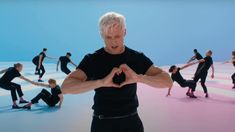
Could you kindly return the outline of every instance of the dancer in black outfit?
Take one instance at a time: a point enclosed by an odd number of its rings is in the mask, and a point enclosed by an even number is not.
[[[12,107],[13,109],[17,109],[21,108],[17,105],[16,100],[17,102],[17,96],[16,92],[17,92],[20,99],[19,103],[28,103],[28,101],[24,100],[23,95],[24,95],[23,93],[20,85],[12,82],[13,79],[17,77],[35,85],[36,85],[36,82],[34,82],[26,78],[19,73],[23,70],[23,65],[19,63],[16,64],[14,64],[14,67],[11,67],[7,69],[0,71],[0,75],[1,74],[5,73],[4,74],[0,79],[0,87],[6,90],[7,90],[11,91],[11,95],[13,103]]]
[[[193,52],[194,52],[194,56],[192,57],[191,58],[187,63],[189,63],[195,60],[199,60],[203,59],[202,55],[199,53],[197,49],[194,49]],[[196,71],[194,75],[195,76],[199,69],[202,67],[203,63],[199,63],[197,67]]]
[[[70,58],[72,55],[72,54],[68,52],[66,55],[67,56],[62,56],[58,59],[60,60],[58,61],[56,70],[58,71],[59,63],[61,67],[61,71],[68,75],[71,71],[68,69],[67,64],[70,63],[76,67],[78,66],[73,62],[72,62]]]
[[[224,62],[225,63],[232,63],[235,68],[235,51],[233,51],[232,54],[232,59],[228,61]],[[233,73],[232,77],[231,75],[232,81],[234,86],[231,88],[235,89],[235,73]]]
[[[79,65],[76,71],[70,73],[61,86],[63,94],[77,94],[91,90],[95,90],[93,110],[94,110],[91,128],[91,132],[143,132],[144,128],[141,120],[138,114],[137,109],[139,105],[137,94],[137,81],[157,88],[168,88],[172,86],[172,81],[168,73],[153,65],[152,61],[142,53],[126,47],[124,43],[124,38],[126,33],[125,22],[125,17],[122,15],[114,12],[110,12],[100,17],[100,29],[101,37],[103,38],[105,47],[101,48],[94,53],[86,55]]]
[[[38,86],[41,86],[46,87],[51,89],[51,93],[46,90],[47,89],[42,89],[42,91],[35,97],[31,100],[31,102],[24,106],[22,107],[26,109],[31,109],[31,106],[36,103],[39,103],[37,102],[41,99],[50,107],[54,107],[59,101],[59,108],[61,108],[62,104],[64,98],[59,86],[59,85],[56,84],[56,80],[53,79],[49,79],[48,83],[49,83],[49,85],[47,84],[37,83]]]
[[[194,80],[195,82],[199,82],[197,81],[201,80],[201,85],[203,88],[205,95],[206,99],[207,98],[209,97],[207,88],[205,84],[208,72],[208,71],[210,68],[211,66],[212,70],[212,74],[211,77],[213,80],[214,76],[214,70],[213,61],[211,55],[212,57],[212,51],[210,50],[206,52],[206,57],[203,59],[202,59],[195,63],[194,64],[198,63],[202,63],[203,64],[201,68],[199,69],[195,75]]]
[[[35,71],[35,75],[39,75],[38,83],[39,82],[43,82],[43,80],[41,79],[45,73],[46,72],[44,67],[43,62],[45,58],[54,59],[56,59],[51,57],[50,57],[46,55],[47,49],[45,48],[43,48],[43,51],[38,55],[34,57],[32,61],[35,66],[36,66]]]
[[[184,88],[184,87],[188,87],[188,91],[187,91],[186,95],[192,98],[197,98],[194,94],[194,93],[196,86],[196,82],[192,80],[187,80],[183,78],[180,72],[180,70],[182,70],[194,64],[192,63],[190,64],[188,64],[182,67],[177,67],[174,65],[170,67],[169,71],[171,74],[171,76],[172,80],[177,82],[180,86]],[[172,90],[171,86],[168,91],[167,97],[168,96],[172,95],[171,94],[171,88]]]

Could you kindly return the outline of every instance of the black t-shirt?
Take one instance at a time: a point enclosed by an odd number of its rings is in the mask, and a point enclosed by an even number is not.
[[[58,85],[54,88],[51,88],[51,90],[52,98],[54,102],[58,103],[58,102],[60,99],[58,95],[62,93],[60,87]]]
[[[33,58],[33,62],[37,63],[39,60],[39,56],[42,55],[42,63],[43,61],[46,56],[47,55],[43,52],[40,53],[40,54]]]
[[[87,76],[87,80],[93,80],[102,79],[108,75],[114,67],[118,67],[122,64],[126,64],[138,74],[145,74],[148,69],[153,65],[153,62],[142,53],[138,52],[126,47],[124,53],[117,55],[113,55],[108,53],[102,48],[96,51],[95,53],[86,55],[80,63],[78,68],[85,72]],[[137,84],[131,84],[121,87],[123,88],[112,88],[114,87],[106,88],[99,88],[95,90],[94,103],[93,107],[94,113],[98,115],[115,116],[128,114],[137,110],[138,104],[138,100],[136,92]],[[122,77],[115,80],[126,80]]]
[[[208,56],[207,56],[204,58],[205,62],[203,62],[203,64],[200,70],[200,72],[207,72],[213,63],[213,61],[212,57]]]
[[[199,60],[203,59],[203,58],[201,54],[197,52],[195,55],[197,60]]]
[[[176,73],[172,73],[171,76],[172,80],[177,82],[177,83],[181,85],[186,81],[182,76],[180,72],[181,69],[179,68],[177,68],[177,72]]]
[[[18,77],[22,76],[21,75],[18,70],[15,69],[17,68],[11,67],[9,68],[8,68],[5,74],[0,78],[0,82],[3,83],[10,83],[14,78]]]
[[[66,69],[67,68],[67,64],[72,61],[67,57],[65,56],[61,56],[59,59],[61,63],[61,69]]]

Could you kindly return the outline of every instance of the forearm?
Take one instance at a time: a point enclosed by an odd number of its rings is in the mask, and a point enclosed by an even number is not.
[[[81,81],[77,79],[69,78],[71,79],[66,79],[62,85],[61,87],[63,94],[77,94],[82,93],[102,87],[102,82],[101,80],[87,81]]]
[[[168,73],[164,72],[161,73],[153,76],[143,75],[138,75],[138,82],[144,83],[150,86],[158,88],[167,88],[172,87],[173,83],[173,82],[170,77]]]
[[[61,100],[60,98],[59,107],[61,107],[63,102],[63,97]]]

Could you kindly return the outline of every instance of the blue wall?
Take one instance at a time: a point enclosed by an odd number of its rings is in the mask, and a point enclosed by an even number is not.
[[[110,1],[93,1],[57,0],[50,0],[26,1],[20,2],[8,0],[0,2],[0,61],[30,61],[32,57],[39,53],[44,46],[48,48],[48,55],[57,57],[64,54],[68,51],[73,52],[73,60],[78,63],[86,53],[91,52],[103,46],[98,30],[98,20],[101,15],[108,11],[114,11],[119,12],[125,15],[127,19],[127,29],[126,44],[130,47],[144,52],[158,65],[172,64],[179,63],[183,63],[193,54],[191,50],[195,48],[204,53],[208,49],[214,50],[214,60],[219,61],[230,58],[231,51],[235,49],[235,2],[227,0],[209,0],[205,1],[201,0],[177,1],[178,0],[154,1],[155,0],[131,1],[126,0],[118,2]]]

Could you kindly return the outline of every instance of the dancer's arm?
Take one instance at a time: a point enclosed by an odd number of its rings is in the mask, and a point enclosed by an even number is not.
[[[191,66],[198,63],[199,62],[192,62],[194,63],[189,63],[179,68],[182,70]]]
[[[58,71],[59,63],[60,65],[60,60],[58,60],[56,68],[56,71]]]
[[[170,96],[171,94],[172,87],[169,87],[168,92],[166,96]]]
[[[150,86],[157,88],[167,88],[172,87],[173,82],[170,77],[168,73],[159,68],[152,65],[147,71],[145,75],[140,74],[139,76],[135,71],[134,71],[127,65],[126,64],[122,64],[120,67],[125,74],[126,76],[126,81],[125,81],[119,86],[121,87],[125,85],[139,82],[144,83]]]
[[[36,82],[37,87],[38,86],[41,86],[46,88],[50,88],[50,85],[48,84],[40,83]]]
[[[58,95],[60,99],[59,104],[59,108],[61,108],[62,104],[64,99],[63,94],[60,94]]]
[[[211,77],[213,80],[214,76],[214,65],[212,63],[211,67],[212,69],[212,73]]]
[[[53,60],[57,59],[59,58],[49,57],[51,56],[46,56],[46,58]]]
[[[1,74],[5,73],[7,70],[8,69],[3,69],[5,70],[1,70],[0,73]]]
[[[77,67],[77,65],[73,62],[72,61],[70,62],[73,66]]]
[[[189,61],[186,63],[189,63],[195,60],[196,58],[196,56],[192,56],[194,57],[191,57]]]
[[[235,59],[231,59],[233,60],[229,60],[222,63],[223,64],[225,64],[235,62]]]
[[[117,68],[113,68],[113,69],[106,77],[102,79],[96,80],[87,81],[87,75],[80,69],[78,69],[67,76],[62,85],[61,88],[63,94],[77,94],[97,89],[101,87],[119,87],[119,85],[115,84],[114,84],[112,80],[115,74],[121,74],[121,70]]]
[[[42,55],[39,55],[39,59],[38,68],[39,70],[42,64]]]
[[[32,81],[29,79],[23,76],[20,76],[19,78],[30,83],[34,85],[37,85],[37,83],[33,81]]]

